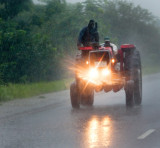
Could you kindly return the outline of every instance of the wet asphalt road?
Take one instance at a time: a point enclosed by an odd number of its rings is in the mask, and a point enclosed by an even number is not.
[[[0,148],[160,148],[160,74],[143,77],[143,99],[142,106],[130,108],[126,108],[125,103],[125,98],[123,90],[118,93],[96,93],[94,105],[92,108],[82,107],[78,110],[72,110],[69,98],[69,91],[65,91],[37,97],[32,100],[30,99],[12,101],[0,106]]]

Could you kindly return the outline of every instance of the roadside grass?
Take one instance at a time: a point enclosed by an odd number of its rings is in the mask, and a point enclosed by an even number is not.
[[[142,71],[143,75],[147,75],[151,74],[158,73],[160,72],[160,65],[157,65],[153,66],[146,66],[142,67]]]
[[[64,90],[69,88],[70,84],[73,80],[74,79],[66,79],[62,80],[59,80],[51,82],[42,82],[38,83],[22,84],[16,84],[0,85],[0,102],[7,101],[20,98],[25,98],[40,95],[46,93],[54,92]]]

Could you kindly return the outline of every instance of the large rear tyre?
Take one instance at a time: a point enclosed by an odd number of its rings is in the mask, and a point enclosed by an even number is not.
[[[131,107],[134,106],[134,81],[132,80],[128,80],[126,83],[125,87],[126,101],[126,105],[127,107]]]
[[[135,50],[132,54],[133,55],[129,57],[131,58],[127,60],[131,60],[127,62],[130,64],[128,66],[130,71],[129,74],[130,80],[127,82],[132,81],[134,82],[133,85],[131,85],[128,83],[129,85],[126,87],[130,89],[126,89],[126,105],[133,106],[134,104],[137,105],[141,105],[142,99],[142,79],[141,64],[141,60],[139,51]],[[132,99],[129,99],[130,98]]]
[[[129,107],[130,107],[134,106],[134,96],[133,92],[127,91],[125,91],[126,95],[126,106]]]
[[[126,93],[126,105],[129,106],[133,106],[134,104],[137,105],[141,105],[142,99],[142,78],[141,69],[138,69],[134,71],[134,81],[133,86],[129,85],[130,86],[126,86],[129,88],[125,91]]]
[[[80,106],[79,95],[77,86],[75,82],[73,82],[70,86],[70,96],[72,108],[78,109]]]
[[[136,73],[134,83],[134,95],[135,105],[141,105],[142,99],[142,76],[141,69],[137,70]]]

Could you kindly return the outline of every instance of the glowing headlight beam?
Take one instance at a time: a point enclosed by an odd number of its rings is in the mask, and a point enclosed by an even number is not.
[[[95,68],[91,68],[93,69],[90,69],[89,73],[89,77],[92,78],[97,78],[98,76],[98,70]]]
[[[103,69],[102,72],[103,77],[104,76],[108,76],[110,74],[110,70],[106,69]]]

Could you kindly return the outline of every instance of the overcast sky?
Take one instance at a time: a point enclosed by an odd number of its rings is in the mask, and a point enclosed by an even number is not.
[[[130,1],[137,5],[139,5],[144,8],[149,9],[152,13],[160,18],[160,0],[128,0],[126,1]],[[68,2],[73,2],[71,3],[76,2],[82,2],[86,0],[65,0]]]

